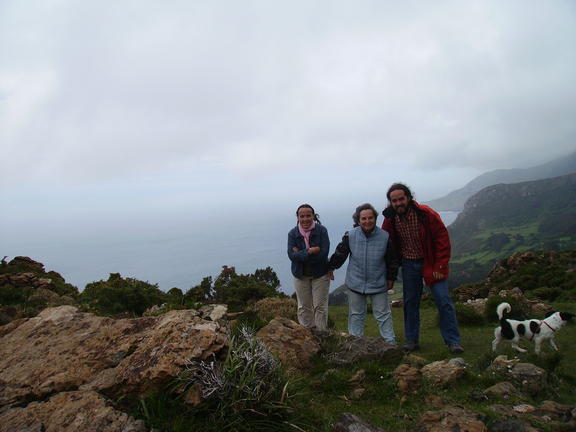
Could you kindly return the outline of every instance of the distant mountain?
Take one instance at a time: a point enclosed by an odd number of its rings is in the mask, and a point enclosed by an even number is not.
[[[537,180],[560,176],[576,172],[576,152],[571,154],[531,168],[521,169],[499,169],[482,174],[471,181],[462,188],[454,191],[443,197],[425,203],[429,205],[437,211],[461,211],[467,199],[485,187],[501,183],[518,183],[528,181]]]
[[[451,285],[478,281],[486,277],[488,272],[497,261],[516,252],[543,250],[565,250],[576,247],[576,173],[568,175],[542,180],[511,184],[500,184],[487,187],[471,197],[467,202],[464,209],[449,227],[452,242]]]

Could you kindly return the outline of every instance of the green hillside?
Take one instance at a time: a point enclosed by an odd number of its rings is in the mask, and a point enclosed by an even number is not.
[[[545,179],[553,177],[571,174],[576,172],[576,152],[534,167],[521,169],[500,169],[491,171],[483,174],[473,179],[463,187],[454,191],[443,197],[425,203],[438,211],[461,211],[464,207],[467,200],[476,193],[488,186],[504,183],[510,184]]]
[[[451,265],[451,285],[459,285],[463,283],[476,282],[484,278],[497,261],[517,252],[544,250],[566,250],[576,247],[576,173],[564,176],[542,180],[513,184],[501,184],[487,187],[469,199],[463,211],[449,228],[453,247]]]

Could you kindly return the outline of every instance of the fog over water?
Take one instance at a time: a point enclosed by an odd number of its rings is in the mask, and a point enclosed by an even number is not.
[[[295,225],[296,219],[291,212],[270,214],[243,214],[230,217],[225,214],[214,214],[209,220],[179,219],[153,219],[125,220],[111,224],[104,220],[82,224],[52,223],[49,230],[41,226],[28,226],[25,233],[19,229],[6,233],[3,242],[4,250],[17,255],[24,254],[45,264],[45,269],[57,271],[70,283],[83,290],[87,283],[108,278],[109,273],[117,272],[126,277],[131,277],[157,284],[165,291],[173,287],[178,287],[184,291],[198,284],[206,276],[217,277],[223,265],[234,266],[239,273],[252,273],[255,269],[270,266],[275,270],[281,281],[281,290],[290,295],[294,291],[286,247],[288,231]],[[351,227],[351,211],[333,211],[320,214],[321,220],[329,232],[332,253],[345,231]],[[330,289],[336,289],[344,280],[346,264],[336,272]],[[455,212],[441,212],[444,221],[450,223],[457,217]]]

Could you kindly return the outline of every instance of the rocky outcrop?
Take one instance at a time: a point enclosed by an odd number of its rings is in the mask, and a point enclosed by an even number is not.
[[[308,368],[311,364],[311,360],[320,350],[320,346],[317,340],[311,332],[311,331],[291,320],[281,317],[277,317],[264,327],[258,331],[256,336],[265,344],[270,351],[280,359],[280,361],[289,367],[300,369]]]
[[[513,384],[507,381],[503,381],[496,384],[484,390],[484,394],[488,396],[495,397],[509,398],[515,396],[519,396],[520,393]]]
[[[450,406],[437,411],[429,411],[423,414],[416,429],[419,432],[452,432],[456,431],[467,432],[486,432],[487,428],[483,420],[483,415],[458,406]]]
[[[511,406],[502,404],[492,405],[488,407],[492,412],[503,418],[490,422],[490,432],[494,431],[505,432],[511,431],[526,432],[535,432],[542,429],[533,426],[544,422],[547,426],[547,430],[568,431],[572,431],[576,430],[576,410],[573,406],[563,405],[553,401],[543,401],[540,406],[536,406],[524,403]]]
[[[73,306],[61,306],[44,310],[37,317],[14,321],[0,328],[0,411],[8,415],[15,410],[30,409],[30,413],[53,411],[57,395],[64,400],[84,401],[86,397],[93,401],[92,393],[116,398],[126,394],[141,394],[158,388],[179,374],[191,360],[202,360],[222,352],[227,347],[228,341],[226,321],[221,320],[227,310],[221,306],[206,307],[201,310],[185,310],[171,311],[162,316],[130,319],[113,319],[80,312]],[[59,396],[65,393],[69,396]]]
[[[501,376],[512,381],[523,393],[534,396],[540,394],[547,389],[548,385],[547,372],[543,369],[529,363],[521,363],[516,360],[508,360],[507,355],[499,355],[492,363],[489,367],[488,371]]]
[[[0,298],[0,304],[4,304],[0,311],[0,325],[5,324],[11,320],[28,317],[37,313],[47,307],[53,307],[63,305],[76,305],[75,297],[79,294],[77,288],[65,282],[64,278],[59,273],[52,271],[46,272],[42,263],[35,261],[28,257],[19,256],[8,262],[2,261],[0,269],[0,287],[2,287],[2,294]]]
[[[408,364],[400,364],[394,371],[392,376],[397,386],[399,391],[404,395],[412,394],[417,393],[421,386],[422,380],[422,375],[421,370],[417,368]]]
[[[443,386],[447,386],[453,383],[465,375],[466,371],[466,365],[463,359],[459,358],[454,358],[445,360],[433,362],[423,367],[421,371],[424,379],[436,385]]]
[[[110,432],[143,432],[147,430],[142,420],[136,420],[127,414],[116,409],[112,405],[105,397],[94,392],[73,391],[59,393],[45,401],[29,403],[25,408],[15,408],[0,414],[0,432],[28,431],[41,432],[70,432],[87,431]]]
[[[334,352],[327,356],[328,360],[332,363],[340,366],[353,364],[360,361],[369,360],[377,360],[384,363],[399,363],[403,354],[398,346],[389,344],[381,338],[375,337],[369,337],[364,336],[360,337],[353,337],[347,341]]]

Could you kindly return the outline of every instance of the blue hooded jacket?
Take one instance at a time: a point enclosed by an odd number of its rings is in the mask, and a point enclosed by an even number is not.
[[[291,262],[291,271],[294,277],[301,279],[303,276],[303,269],[305,264],[309,265],[313,278],[317,278],[325,275],[328,271],[328,258],[330,243],[327,229],[317,221],[315,227],[310,234],[310,247],[320,246],[320,252],[316,254],[309,254],[305,242],[304,238],[300,233],[297,226],[288,232],[287,252]],[[292,251],[295,246],[299,252]]]

